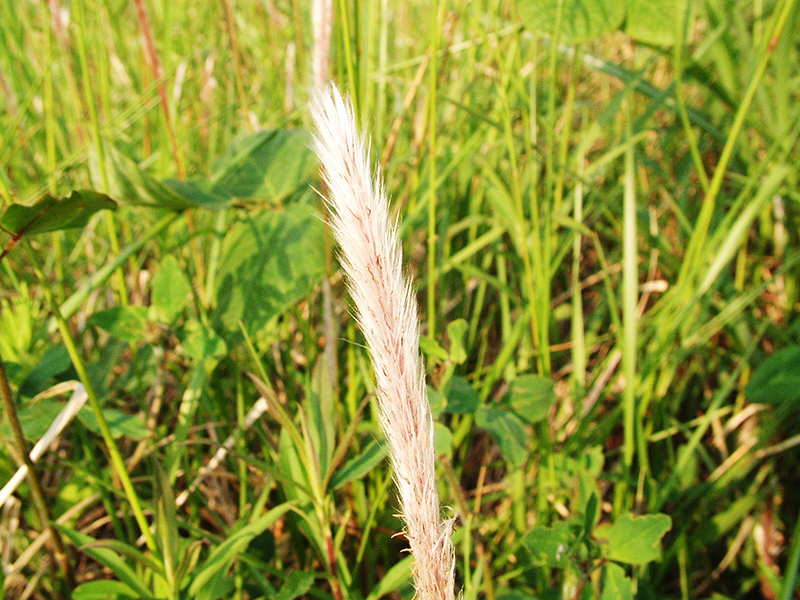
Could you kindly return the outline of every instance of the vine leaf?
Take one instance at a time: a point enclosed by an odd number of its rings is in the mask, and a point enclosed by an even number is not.
[[[8,207],[0,220],[0,227],[9,233],[19,237],[25,235],[49,232],[85,226],[91,216],[97,212],[104,209],[115,210],[118,204],[107,195],[90,190],[74,190],[64,197],[47,195],[31,204],[13,204]]]

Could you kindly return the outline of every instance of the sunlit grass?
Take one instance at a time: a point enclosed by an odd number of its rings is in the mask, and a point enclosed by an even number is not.
[[[798,279],[797,218],[800,117],[797,2],[691,2],[663,29],[662,46],[633,41],[634,22],[572,44],[574,21],[561,25],[557,39],[525,29],[516,3],[392,3],[335,1],[330,75],[351,97],[402,220],[400,235],[422,311],[422,344],[436,429],[439,493],[455,517],[457,581],[466,598],[593,597],[631,584],[640,597],[793,597],[800,550],[796,371]],[[64,403],[31,399],[60,381],[79,380],[95,394],[93,418],[86,408],[35,466],[52,519],[58,523],[76,582],[119,580],[110,597],[347,598],[409,597],[413,563],[401,552],[406,546],[383,444],[368,353],[325,236],[310,149],[308,99],[312,86],[313,33],[309,7],[299,2],[150,2],[111,4],[88,0],[77,5],[0,2],[0,192],[4,207],[78,189],[103,191],[120,204],[77,229],[0,238],[7,251],[0,266],[0,351],[29,446],[43,434]],[[7,597],[67,598],[70,581],[27,483],[0,518],[0,551]],[[639,566],[614,544],[630,522],[660,540],[661,555]],[[0,484],[18,468],[11,415],[1,423]],[[326,323],[321,281],[331,272],[332,323]],[[262,396],[269,410],[254,423],[246,415]],[[213,471],[203,470],[228,438],[227,451]],[[152,28],[152,53],[142,35]]]

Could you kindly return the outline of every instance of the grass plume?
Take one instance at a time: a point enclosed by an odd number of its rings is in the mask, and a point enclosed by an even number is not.
[[[454,598],[454,557],[451,539],[452,521],[442,522],[435,473],[434,430],[419,350],[418,310],[409,279],[404,276],[396,223],[392,224],[380,170],[370,170],[368,144],[358,133],[351,103],[343,99],[335,86],[318,94],[312,102],[312,113],[317,129],[315,148],[323,167],[334,234],[341,248],[340,259],[347,276],[359,323],[367,341],[376,375],[382,425],[388,440],[408,539],[416,564],[414,576],[417,593],[421,600]]]

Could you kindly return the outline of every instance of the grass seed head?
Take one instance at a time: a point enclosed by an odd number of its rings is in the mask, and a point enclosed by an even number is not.
[[[375,370],[382,425],[388,441],[408,540],[415,559],[414,579],[419,600],[451,600],[454,596],[454,557],[451,539],[452,521],[442,522],[435,473],[434,429],[419,350],[418,311],[410,280],[403,275],[401,248],[397,233],[397,223],[390,219],[388,202],[379,169],[370,169],[368,144],[358,132],[351,103],[344,99],[336,87],[332,86],[326,91],[319,91],[312,102],[312,113],[317,129],[314,146],[322,165],[330,209],[332,229],[341,249],[340,259],[347,276],[350,292],[355,304],[358,321],[366,339]]]

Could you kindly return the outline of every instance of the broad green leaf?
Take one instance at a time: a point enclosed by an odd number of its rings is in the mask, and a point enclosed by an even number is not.
[[[163,180],[165,185],[184,198],[199,207],[211,210],[218,210],[227,206],[231,203],[232,198],[220,196],[214,191],[212,183],[206,179],[198,178],[183,181],[171,179]]]
[[[106,165],[106,171],[110,195],[123,204],[161,208],[177,211],[193,207],[194,203],[163,183],[149,176],[132,160],[123,154],[112,145],[105,143],[103,149]],[[104,181],[99,167],[100,163],[96,151],[91,151],[89,165],[92,182],[98,187],[102,186]]]
[[[289,572],[285,582],[275,598],[275,600],[292,600],[307,593],[310,589],[316,577],[316,573],[296,569]]]
[[[159,549],[164,566],[164,576],[168,586],[172,589],[178,589],[177,571],[180,560],[179,551],[179,539],[175,497],[174,491],[170,483],[168,473],[154,460],[154,476],[157,502],[156,521],[156,532]]]
[[[10,381],[15,381],[18,374],[22,371],[22,367],[19,363],[8,361],[6,361],[5,364],[7,375]]]
[[[97,540],[89,536],[58,524],[52,524],[77,547],[84,553],[111,570],[113,574],[137,593],[137,598],[150,598],[151,594],[149,589],[138,577],[134,570],[114,551],[104,548],[94,548],[90,545]]]
[[[194,596],[195,600],[226,600],[233,597],[233,593],[235,589],[235,579],[224,572],[218,572],[201,588],[198,589],[196,595]]]
[[[512,382],[508,393],[503,402],[528,424],[534,424],[546,418],[551,407],[556,401],[553,381],[545,377],[534,375],[522,375]]]
[[[90,497],[95,490],[93,487],[84,480],[77,478],[68,483],[60,485],[56,497],[58,502],[63,503],[62,506],[74,506]]]
[[[65,345],[58,345],[49,347],[39,362],[27,376],[20,386],[20,395],[28,397],[32,397],[48,388],[53,384],[56,377],[65,373],[72,367],[72,363]]]
[[[104,416],[111,430],[112,436],[115,438],[125,437],[136,440],[140,440],[148,438],[150,434],[140,416],[130,415],[115,409],[108,408],[103,410]],[[78,419],[89,429],[98,435],[102,435],[101,431],[94,414],[88,407],[84,407],[78,414]]]
[[[643,564],[658,559],[660,552],[659,548],[661,539],[672,526],[672,522],[670,516],[659,514],[634,517],[629,514],[623,515],[612,525],[601,525],[594,533],[595,538],[608,542],[606,553],[609,559],[629,564]]]
[[[580,532],[580,527],[559,520],[552,528],[540,526],[533,527],[523,538],[522,543],[529,551],[537,564],[554,567],[562,567],[568,564],[571,553],[571,549],[574,545]]]
[[[50,426],[64,407],[64,403],[57,402],[54,400],[46,399],[38,402],[34,405],[26,406],[18,409],[18,417],[26,438],[30,441],[35,442],[39,440],[46,432]],[[0,425],[0,436],[10,439],[12,435],[10,427],[5,420]]]
[[[655,45],[670,46],[674,44],[676,27],[676,0],[627,0],[627,14],[625,26],[625,32],[633,38],[642,42]]]
[[[10,233],[15,235],[26,234],[35,234],[85,226],[91,216],[102,209],[115,210],[117,205],[109,196],[89,190],[74,190],[64,197],[57,197],[46,195],[30,205],[18,204],[13,204],[8,207],[0,220],[0,227]]]
[[[595,482],[594,488],[589,494],[588,498],[581,508],[584,514],[583,528],[584,532],[589,532],[593,531],[601,515],[601,510],[599,498],[600,496]]]
[[[83,545],[82,550],[99,548],[111,550],[124,558],[132,560],[134,563],[138,563],[142,566],[151,570],[155,573],[163,576],[163,565],[158,562],[156,558],[143,553],[137,548],[119,540],[111,539],[98,539]]]
[[[445,408],[446,400],[442,393],[428,384],[427,389],[428,400],[433,418],[436,419],[441,415]]]
[[[447,400],[445,412],[453,414],[474,414],[480,402],[480,398],[478,394],[467,380],[461,377],[455,376],[450,381],[445,394]]]
[[[425,336],[421,336],[420,341],[420,348],[426,357],[434,362],[446,361],[449,357],[449,353],[436,342],[436,341],[429,337]]]
[[[453,436],[451,431],[447,426],[442,423],[436,422],[434,425],[434,434],[435,450],[436,456],[443,456],[441,455],[451,456],[453,447]]]
[[[625,14],[625,2],[609,2],[605,0],[519,0],[519,13],[525,27],[534,33],[554,37],[557,32],[558,42],[569,43],[577,43],[591,40],[616,29],[623,21]],[[560,31],[555,31],[557,23],[559,6],[561,5]]]
[[[225,331],[229,339],[241,339],[239,320],[243,322],[245,329],[253,334],[261,330],[269,320],[281,313],[312,290],[325,273],[324,245],[324,227],[320,219],[306,206],[292,205],[281,211],[263,212],[235,225],[225,238],[217,277],[215,322],[217,331]]]
[[[791,346],[775,353],[764,361],[755,371],[745,389],[745,394],[750,401],[756,403],[769,403],[774,404],[796,402],[800,399],[800,346]]]
[[[495,440],[503,457],[513,466],[520,467],[524,465],[528,458],[529,436],[522,421],[513,412],[492,406],[480,406],[476,412],[476,424],[481,428],[489,432]]]
[[[237,555],[246,548],[250,541],[269,527],[291,508],[291,503],[285,503],[273,509],[237,531],[233,532],[226,540],[212,550],[211,554],[198,571],[189,589],[189,594],[194,595],[210,581],[213,576],[224,569],[226,570]]]
[[[89,581],[81,584],[74,589],[71,596],[72,600],[132,600],[137,599],[141,596],[129,586],[123,582],[111,580],[102,580],[98,581]]]
[[[633,600],[633,595],[632,582],[630,578],[626,577],[623,568],[612,562],[608,562],[605,566],[605,577],[602,595],[600,600]]]
[[[346,463],[331,476],[329,487],[331,489],[337,489],[350,481],[361,478],[368,473],[384,459],[386,455],[385,446],[385,441],[381,440],[373,440],[359,455]]]
[[[148,325],[147,308],[142,306],[119,306],[95,313],[90,318],[88,322],[105,330],[118,339],[130,342],[137,342],[145,339]]]
[[[366,600],[377,600],[389,594],[411,579],[413,564],[413,556],[409,555],[389,569],[376,586],[367,597]]]
[[[309,432],[312,443],[317,455],[317,462],[321,473],[327,473],[335,451],[336,443],[336,408],[334,394],[334,386],[328,361],[329,355],[321,352],[312,370],[310,391],[305,404]]]
[[[172,323],[191,299],[192,289],[190,282],[180,267],[176,258],[169,254],[161,261],[158,271],[152,281],[152,310],[155,320],[168,325]]]
[[[247,547],[247,554],[263,562],[267,563],[274,558],[276,551],[276,539],[274,534],[271,530],[266,530],[254,538]]]
[[[301,130],[271,130],[257,133],[236,141],[219,160],[215,165],[211,179],[212,187],[211,192],[215,197],[232,198],[253,198],[277,202],[294,191],[302,184],[308,181],[317,167],[317,160],[311,149],[311,137],[309,132]]]
[[[447,332],[449,340],[449,349],[450,359],[457,364],[463,364],[466,360],[468,356],[464,344],[464,337],[467,332],[469,327],[467,322],[463,319],[458,319],[451,322],[447,326]]]
[[[590,446],[584,448],[579,457],[577,457],[577,463],[580,468],[585,470],[595,477],[599,477],[601,475],[605,462],[605,458],[602,446]]]
[[[304,467],[298,452],[305,452],[305,445],[300,445],[299,450],[286,426],[281,428],[279,443],[279,457],[283,488],[288,499],[306,502],[311,500],[309,476],[308,470]]]
[[[180,336],[183,352],[188,356],[199,359],[208,358],[217,358],[224,355],[228,351],[226,342],[211,328],[204,325],[198,321],[192,319],[188,321],[181,330]]]

